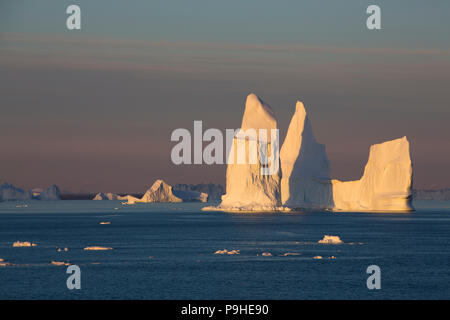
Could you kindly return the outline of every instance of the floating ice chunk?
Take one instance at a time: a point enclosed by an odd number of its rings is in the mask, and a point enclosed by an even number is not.
[[[263,251],[262,256],[271,256],[273,255],[269,252],[264,252]]]
[[[288,252],[286,253],[285,253],[281,256],[296,256],[301,255],[300,253],[292,252]]]
[[[343,244],[343,242],[340,238],[339,236],[335,236],[325,235],[323,239],[319,240],[318,243],[323,244]]]
[[[55,261],[51,261],[52,266],[53,265],[60,266],[69,266],[70,264],[70,263]]]
[[[217,251],[213,253],[216,254],[227,254],[229,255],[240,254],[240,250],[233,250],[229,251],[226,249],[223,250],[217,250]]]
[[[101,222],[98,224],[103,225],[109,225],[112,223],[110,222]]]
[[[109,247],[93,246],[89,246],[91,247],[85,247],[84,250],[100,251],[107,250],[113,250],[113,248]]]
[[[314,256],[313,259],[321,259],[324,257],[320,256]]]
[[[38,245],[27,241],[23,242],[19,241],[17,241],[13,243],[13,247],[34,247]]]

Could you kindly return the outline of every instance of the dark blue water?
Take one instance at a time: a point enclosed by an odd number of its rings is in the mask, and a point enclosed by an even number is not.
[[[431,203],[411,214],[358,213],[235,214],[218,212],[201,212],[199,204],[144,205],[126,206],[114,201],[63,201],[47,203],[30,201],[27,207],[16,208],[17,203],[0,203],[0,257],[11,265],[0,267],[0,299],[420,299],[450,299],[450,211],[448,204],[438,205]],[[53,266],[50,261],[68,262],[81,268],[81,290],[68,290],[66,286],[66,266]],[[366,284],[366,267],[374,264],[381,268],[381,290],[368,290]],[[316,242],[327,235],[339,235],[344,245],[323,245]],[[17,240],[37,243],[34,248],[16,248],[11,245]],[[214,255],[215,250],[240,250],[240,255]],[[113,247],[108,251],[84,251],[87,246]],[[260,256],[264,252],[270,252],[273,256]],[[56,249],[68,247],[67,253]],[[300,255],[282,256],[286,253],[296,253]],[[99,225],[103,221],[109,221],[110,225]]]

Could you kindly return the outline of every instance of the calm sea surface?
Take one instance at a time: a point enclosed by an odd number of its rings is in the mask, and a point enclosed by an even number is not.
[[[119,201],[68,201],[46,202],[0,202],[0,258],[11,265],[0,266],[0,299],[450,299],[450,202],[415,202],[417,212],[406,214],[378,213],[337,213],[325,212],[288,214],[284,213],[269,214],[265,213],[240,214],[201,211],[202,204],[143,204],[131,206],[122,205]],[[67,290],[67,266],[52,265],[50,261],[65,262],[78,265],[81,270],[81,290]],[[366,268],[371,265],[378,265],[381,269],[381,290],[368,290]],[[317,242],[325,235],[337,235],[345,242],[341,245],[324,245]],[[38,245],[33,247],[13,247],[14,241],[28,241]],[[100,251],[87,251],[82,249],[89,246],[110,247],[114,250]],[[241,254],[229,255],[213,254],[218,250],[239,250]]]

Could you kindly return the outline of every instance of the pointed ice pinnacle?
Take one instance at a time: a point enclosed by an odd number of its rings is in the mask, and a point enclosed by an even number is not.
[[[172,187],[166,183],[162,180],[156,180],[150,189],[148,189],[141,199],[141,202],[182,202],[181,199],[173,195],[172,191]]]
[[[281,189],[281,200],[283,205],[292,208],[328,208],[332,207],[332,196],[329,164],[324,145],[318,143],[315,139],[311,124],[306,113],[303,103],[298,101],[296,105],[295,112],[291,120],[280,154],[281,168],[282,172]]]
[[[280,173],[278,169],[275,174],[269,175],[262,174],[263,165],[258,161],[253,162],[248,159],[242,163],[238,161],[230,161],[227,167],[226,180],[226,193],[222,198],[222,202],[217,209],[230,210],[274,210],[280,206]],[[270,107],[266,104],[254,94],[250,94],[247,98],[241,128],[241,132],[234,137],[230,152],[230,157],[233,158],[236,154],[236,147],[240,144],[245,145],[245,150],[249,150],[250,146],[250,138],[241,136],[242,131],[254,129],[256,133],[260,129],[265,129],[269,131],[267,139],[263,142],[262,137],[258,136],[257,149],[260,150],[261,144],[267,144],[266,148],[272,150],[277,149],[274,145],[276,142],[269,138],[271,129],[277,129],[277,122]],[[275,165],[279,166],[279,162]]]

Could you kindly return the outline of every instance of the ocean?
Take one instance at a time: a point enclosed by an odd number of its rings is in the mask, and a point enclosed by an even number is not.
[[[61,201],[49,202],[0,202],[0,260],[0,299],[450,299],[450,202],[429,201],[415,202],[417,211],[412,213],[352,213],[338,212],[258,213],[233,213],[200,211],[205,204],[198,203],[122,205],[120,201]],[[81,289],[69,290],[66,283],[68,277],[66,265],[53,265],[51,261],[79,265]],[[369,290],[366,283],[368,277],[367,266],[376,265],[380,268],[381,289]],[[344,244],[321,244],[317,242],[326,235],[339,236]],[[37,245],[30,247],[12,247],[15,241],[27,241]],[[111,248],[111,250],[93,251],[83,250],[91,245]],[[237,254],[214,254],[217,250],[238,250]]]

